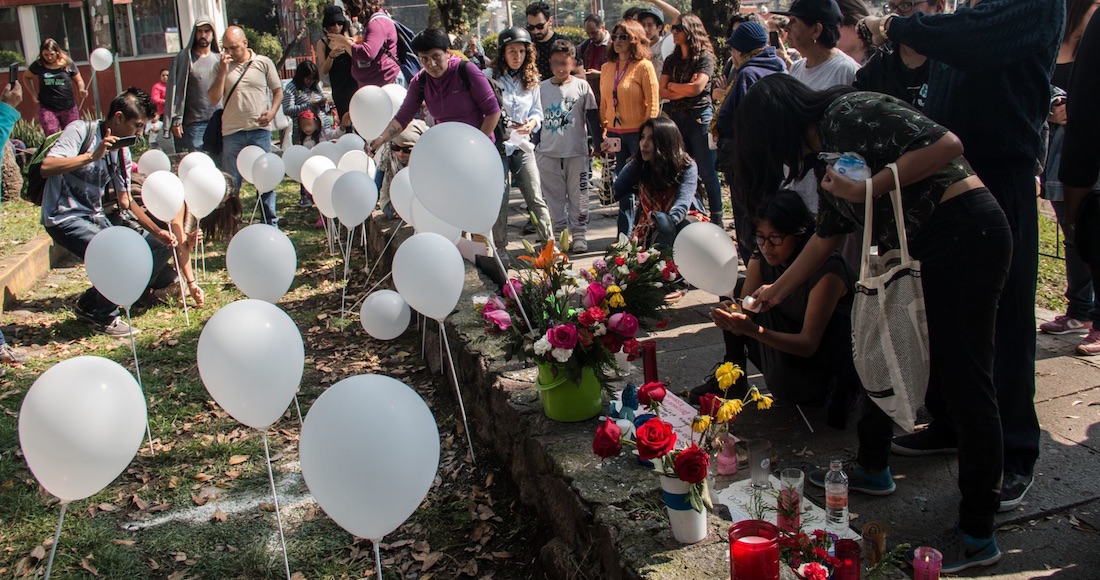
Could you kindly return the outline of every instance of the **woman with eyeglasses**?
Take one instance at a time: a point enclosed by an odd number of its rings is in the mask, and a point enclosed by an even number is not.
[[[832,254],[809,278],[794,290],[789,298],[775,308],[759,313],[747,312],[731,302],[711,309],[711,319],[723,332],[726,351],[723,362],[733,362],[744,368],[749,360],[762,371],[768,389],[783,403],[818,405],[830,400],[829,424],[844,429],[848,402],[859,389],[859,380],[852,362],[850,317],[853,295],[853,275],[839,254]],[[814,234],[814,219],[796,191],[783,190],[769,198],[758,211],[754,226],[754,250],[747,264],[747,271],[741,297],[749,296],[762,286],[774,283],[793,264]],[[720,393],[712,375],[706,383],[691,391],[692,402],[707,393]],[[735,393],[744,393],[748,382],[743,376],[735,386]]]
[[[695,161],[698,166],[700,180],[705,188],[710,221],[723,226],[722,198],[720,182],[715,164],[716,152],[709,145],[708,133],[710,122],[714,115],[714,107],[708,90],[715,73],[716,61],[712,46],[703,23],[698,16],[689,13],[678,16],[670,28],[676,49],[664,61],[660,79],[660,98],[669,100],[665,107],[665,112],[676,124],[684,139],[687,152]]]
[[[853,86],[860,90],[872,91],[890,95],[909,103],[919,110],[923,109],[927,88],[929,69],[928,59],[908,46],[887,41],[879,50],[873,52],[868,60],[856,73]],[[943,13],[946,0],[933,0],[905,1],[891,0],[883,8],[883,13],[909,16],[917,12],[928,15]],[[857,27],[860,37],[870,38],[871,32],[861,20]]]
[[[945,409],[943,420],[949,421],[958,434],[960,505],[958,525],[930,544],[944,553],[944,566],[957,570],[969,566],[963,552],[987,555],[986,565],[1000,557],[994,536],[994,515],[998,509],[1003,456],[1001,424],[993,378],[994,334],[999,300],[1007,278],[1012,249],[1012,233],[1001,206],[962,157],[963,147],[957,136],[893,97],[841,87],[815,92],[788,75],[771,75],[757,82],[742,101],[735,115],[734,156],[735,191],[752,214],[758,213],[780,187],[813,171],[819,186],[820,206],[814,232],[802,251],[774,283],[762,285],[753,294],[763,313],[785,302],[828,261],[846,235],[864,226],[881,256],[898,246],[895,211],[889,194],[896,180],[888,164],[896,164],[902,204],[901,211],[912,257],[920,261],[929,346],[930,384],[937,384]],[[893,432],[891,420],[876,406],[866,406],[858,431],[860,449],[856,464],[848,471],[850,490],[879,495],[893,493],[894,484],[887,466]],[[854,152],[863,156],[872,176],[865,183],[844,177],[819,155],[824,152]],[[868,187],[873,199],[873,224],[862,223]],[[824,485],[810,474],[811,484]]]
[[[660,100],[657,75],[649,58],[649,46],[644,29],[635,21],[627,20],[621,22],[614,27],[611,34],[613,55],[601,68],[600,83],[600,112],[601,122],[606,133],[601,150],[607,157],[615,153],[615,166],[622,169],[630,158],[638,153],[639,145],[639,129],[644,122],[659,115]],[[619,199],[618,234],[629,235],[633,229],[633,219],[636,196],[629,194]],[[608,171],[608,163],[603,166]]]

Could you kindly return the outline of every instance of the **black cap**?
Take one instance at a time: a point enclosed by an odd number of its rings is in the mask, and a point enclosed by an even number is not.
[[[346,23],[346,18],[343,9],[339,6],[331,5],[324,8],[323,19],[323,27],[327,27],[333,24],[340,23]]]
[[[837,0],[795,0],[787,11],[777,11],[772,14],[776,14],[796,17],[809,23],[820,23],[828,25],[837,25],[841,22],[842,16]]]
[[[638,11],[637,18],[639,24],[644,17],[650,16],[656,19],[660,25],[664,26],[664,15],[661,11],[654,7],[645,7]]]

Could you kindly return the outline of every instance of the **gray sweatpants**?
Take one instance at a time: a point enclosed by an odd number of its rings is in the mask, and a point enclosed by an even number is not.
[[[541,181],[543,195],[550,212],[554,231],[562,231],[568,226],[572,238],[584,238],[588,227],[590,162],[588,156],[582,156],[562,158],[549,156],[536,152],[536,159]]]

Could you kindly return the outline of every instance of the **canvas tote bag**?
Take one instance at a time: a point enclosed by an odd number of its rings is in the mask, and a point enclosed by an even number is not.
[[[856,287],[852,315],[853,348],[855,368],[869,397],[901,427],[908,432],[914,431],[916,410],[923,405],[929,377],[929,353],[926,310],[920,274],[920,262],[911,258],[904,223],[900,183],[896,164],[890,163],[895,188],[890,192],[900,247],[881,256],[871,257],[873,206],[871,183],[867,180],[864,229],[860,275]]]

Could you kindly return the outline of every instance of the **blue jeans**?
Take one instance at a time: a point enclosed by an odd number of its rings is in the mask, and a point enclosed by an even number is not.
[[[236,159],[240,151],[248,145],[257,145],[266,152],[271,152],[271,132],[266,129],[256,129],[254,130],[241,131],[223,136],[222,169],[234,177],[237,188],[241,187],[242,179],[237,168]],[[261,192],[260,199],[260,205],[262,214],[261,222],[278,227],[278,220],[276,213],[276,196],[274,191]]]
[[[65,248],[83,260],[88,246],[96,234],[112,225],[102,216],[93,216],[88,218],[74,218],[55,226],[47,226],[46,231],[57,244]],[[173,252],[146,231],[143,235],[150,248],[153,259],[153,268],[148,288],[157,289],[165,287],[173,283],[176,276],[173,270],[166,268],[168,260]],[[77,307],[91,316],[95,322],[103,325],[110,324],[119,313],[117,306],[97,291],[94,286],[83,293],[78,300]]]
[[[209,121],[202,121],[200,122],[189,123],[182,126],[182,137],[175,139],[175,146],[178,153],[194,151],[202,151],[203,137]]]
[[[699,173],[699,180],[706,192],[708,210],[712,216],[720,215],[722,211],[722,201],[720,181],[716,167],[717,151],[710,149],[708,134],[709,125],[713,115],[713,109],[709,108],[701,111],[670,112],[669,116],[678,127],[684,140],[687,153],[695,160]]]
[[[638,152],[640,136],[639,132],[627,133],[616,133],[609,130],[608,137],[620,138],[622,146],[616,157],[616,168],[621,169],[634,154]],[[630,236],[633,229],[636,199],[636,195],[632,194],[623,197],[619,202],[619,212],[617,220],[618,233]]]

